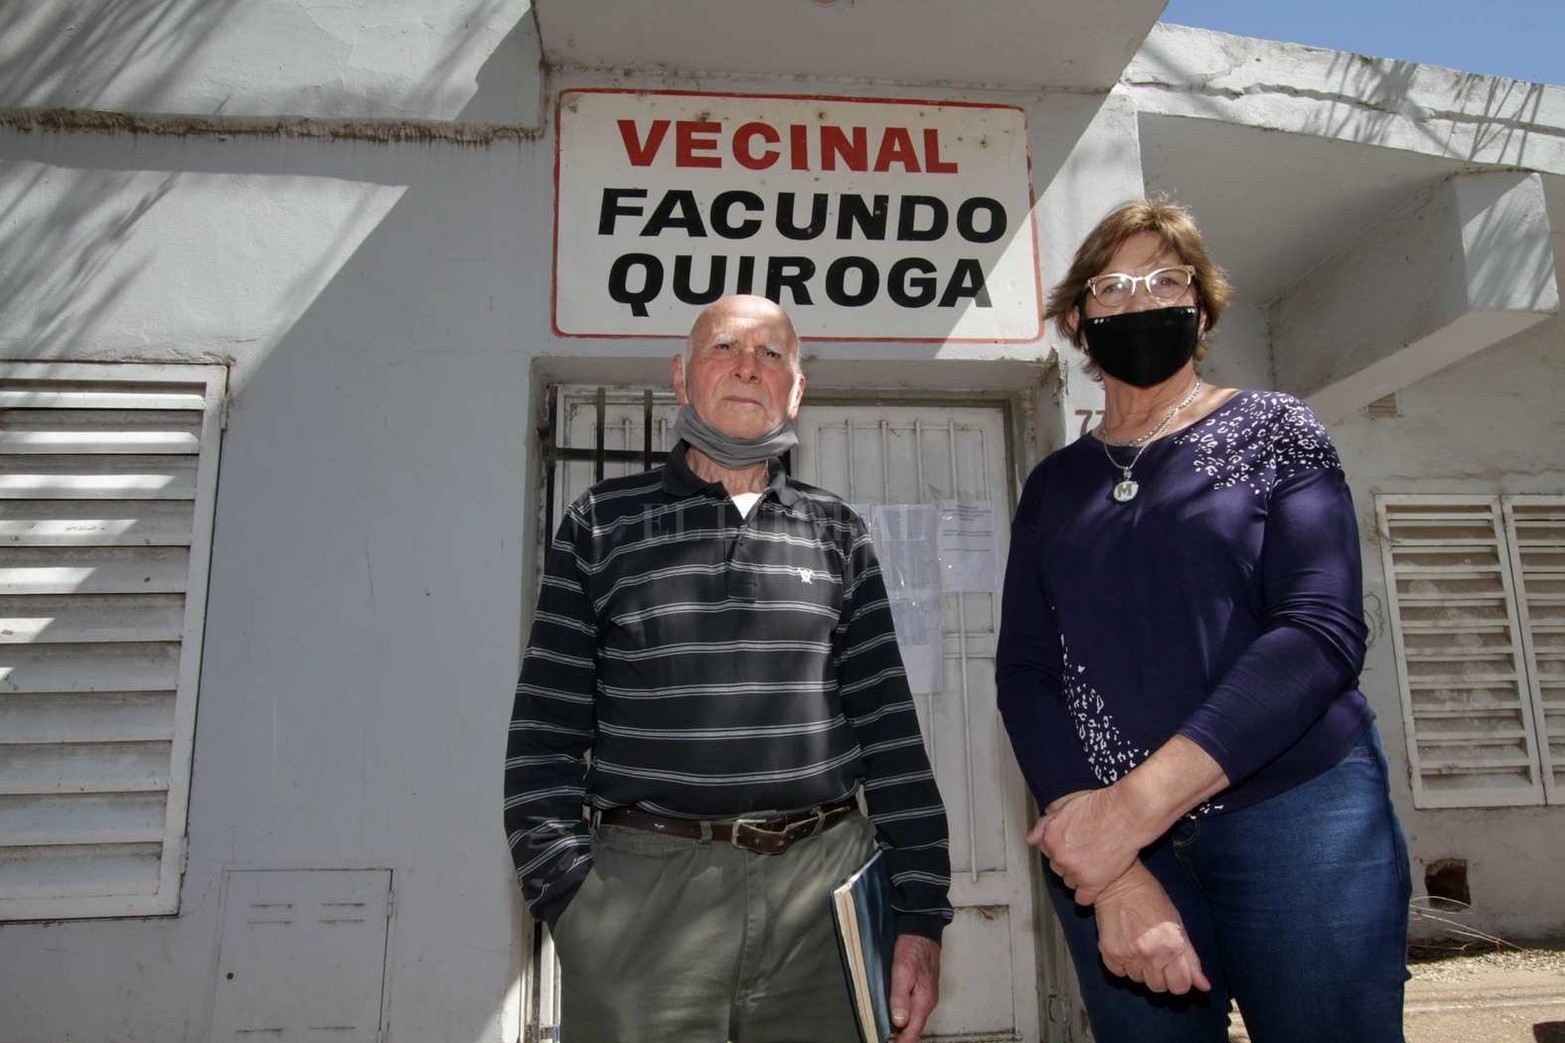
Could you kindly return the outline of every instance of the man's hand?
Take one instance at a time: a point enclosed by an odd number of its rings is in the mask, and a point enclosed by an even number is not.
[[[918,1043],[927,1020],[938,1000],[940,969],[940,945],[920,935],[902,934],[897,937],[894,950],[891,980],[890,1009],[892,1023],[899,1031],[895,1037],[895,1043]]]
[[[1126,874],[1101,891],[1095,908],[1099,937],[1099,948],[1104,964],[1112,973],[1142,983],[1148,990],[1184,995],[1193,987],[1208,992],[1211,986],[1183,926],[1181,917],[1157,879],[1138,860]]]
[[[1027,834],[1026,841],[1044,854],[1050,866],[1075,893],[1075,900],[1082,905],[1092,905],[1103,888],[1123,875],[1136,861],[1142,846],[1156,837],[1143,836],[1145,828],[1126,807],[1115,785],[1103,789],[1080,791],[1064,796],[1050,804],[1045,814]]]

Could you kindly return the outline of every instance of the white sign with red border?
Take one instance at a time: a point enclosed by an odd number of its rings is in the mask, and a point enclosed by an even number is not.
[[[560,335],[588,337],[684,337],[699,308],[726,293],[756,293],[775,298],[788,310],[802,338],[814,340],[1024,342],[1040,337],[1041,298],[1024,112],[1013,106],[925,101],[611,90],[568,90],[560,98],[557,119],[554,326]]]

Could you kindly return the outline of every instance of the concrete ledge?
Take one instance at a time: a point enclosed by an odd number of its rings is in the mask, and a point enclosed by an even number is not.
[[[1335,419],[1545,320],[1560,310],[1555,265],[1541,179],[1535,174],[1496,172],[1453,177],[1407,210],[1368,230],[1344,251],[1321,265],[1269,305],[1268,315],[1277,387],[1305,398],[1327,420]]]

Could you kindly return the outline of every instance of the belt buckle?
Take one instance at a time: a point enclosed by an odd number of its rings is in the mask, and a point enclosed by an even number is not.
[[[817,833],[823,828],[825,815],[817,806],[812,811],[810,818],[786,825],[779,829],[764,829],[765,819],[736,819],[732,822],[730,841],[735,847],[754,853],[766,855],[782,853],[797,840]]]

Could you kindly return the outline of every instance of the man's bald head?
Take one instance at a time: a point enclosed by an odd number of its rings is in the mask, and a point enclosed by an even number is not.
[[[797,366],[799,343],[797,334],[789,316],[779,304],[763,296],[746,294],[724,296],[699,312],[687,338],[686,358],[706,339],[713,327],[738,318],[780,322],[782,329],[786,331],[786,348]]]

